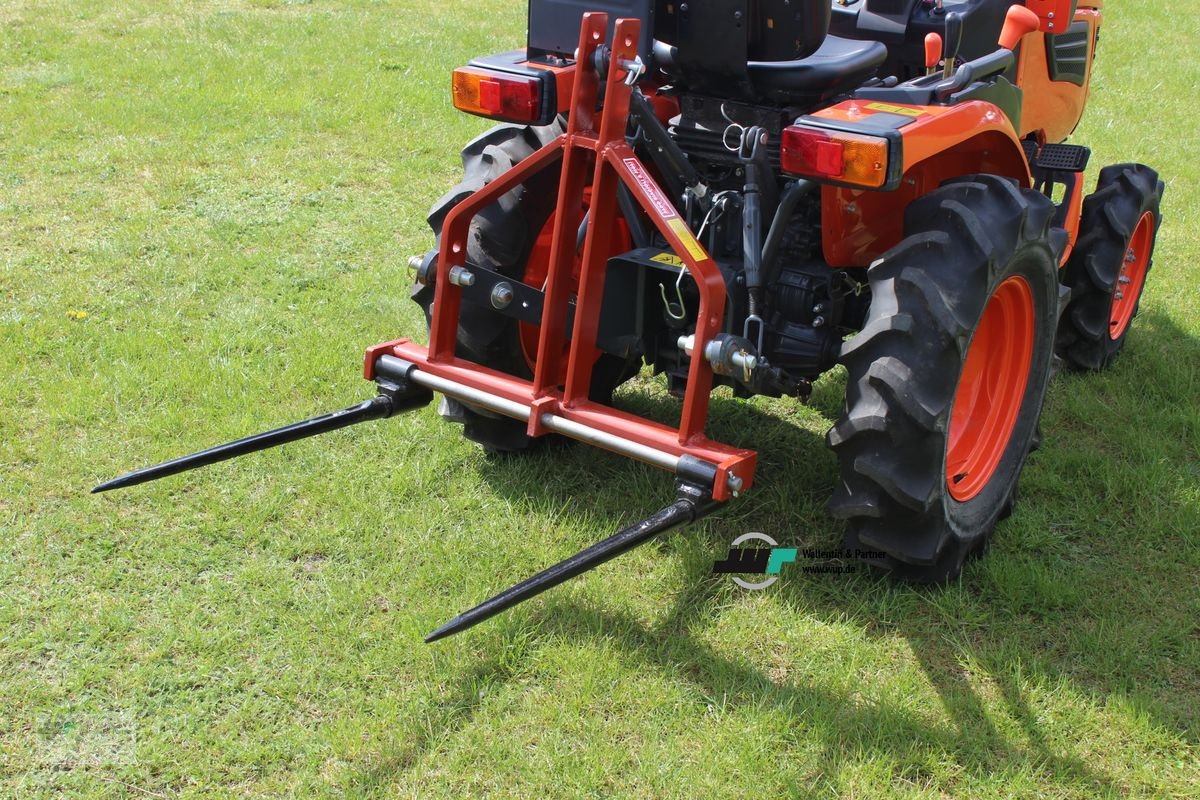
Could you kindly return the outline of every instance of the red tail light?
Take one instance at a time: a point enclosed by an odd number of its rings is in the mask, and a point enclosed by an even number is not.
[[[890,144],[888,138],[799,126],[789,126],[783,130],[781,145],[781,167],[786,173],[866,188],[884,188],[893,176],[891,168],[900,166],[892,157]]]
[[[537,123],[542,117],[542,82],[536,78],[502,73],[474,67],[462,67],[454,70],[452,88],[454,106],[459,110],[495,119],[514,122]]]

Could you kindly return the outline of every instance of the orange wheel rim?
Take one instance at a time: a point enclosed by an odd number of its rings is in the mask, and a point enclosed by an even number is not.
[[[1034,346],[1035,318],[1032,290],[1024,277],[1012,276],[1002,282],[989,299],[971,342],[963,366],[952,410],[946,455],[946,479],[949,493],[957,501],[966,502],[979,494],[991,480],[1008,446],[1026,391]]]
[[[1140,218],[1127,247],[1114,292],[1110,311],[1109,336],[1112,340],[1119,339],[1126,331],[1134,315],[1146,278],[1149,262],[1154,230],[1154,217],[1152,212],[1147,211]]]
[[[539,233],[529,254],[522,282],[544,292],[549,269],[553,235],[558,215],[556,211],[551,213]],[[532,323],[518,322],[518,335],[523,357],[531,373],[534,371],[539,347],[540,326]],[[624,221],[618,218],[614,223],[612,232],[607,239],[609,243],[609,256],[631,250],[631,236]],[[582,264],[582,254],[576,256],[569,289],[573,296],[577,290]],[[583,209],[586,213],[590,196],[590,186],[585,190]],[[564,345],[563,357],[560,363],[565,371],[569,343]],[[592,359],[593,363],[600,358],[600,350],[594,350]],[[559,383],[565,379],[565,375],[559,375]]]
[[[557,212],[552,212],[540,231],[528,257],[522,282],[536,289],[545,291],[549,268],[553,233],[557,218]],[[522,354],[531,373],[534,371],[539,343],[540,326],[524,322],[518,322],[518,332]],[[572,274],[574,287],[578,285],[579,266],[578,260]]]

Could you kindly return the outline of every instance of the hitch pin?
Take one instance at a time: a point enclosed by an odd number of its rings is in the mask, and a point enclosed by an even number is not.
[[[678,314],[673,310],[672,303],[668,300],[664,283],[660,282],[659,286],[662,299],[666,313],[672,320],[678,321],[682,321],[686,319],[686,311],[681,290],[681,284],[685,271],[681,267],[675,282],[675,294],[677,302]]]
[[[639,54],[633,60],[619,59],[619,66],[627,72],[624,82],[626,85],[632,87],[646,71],[646,67]]]

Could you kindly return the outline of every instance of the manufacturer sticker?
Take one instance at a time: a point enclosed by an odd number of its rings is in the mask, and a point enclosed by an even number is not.
[[[866,105],[865,108],[872,111],[897,114],[912,117],[918,117],[924,115],[928,112],[918,108],[894,105],[880,102],[873,102]]]
[[[647,173],[639,160],[635,158],[625,158],[623,162],[638,185],[646,195],[660,217],[666,220],[677,219],[678,215],[673,205],[658,186],[651,176]]]

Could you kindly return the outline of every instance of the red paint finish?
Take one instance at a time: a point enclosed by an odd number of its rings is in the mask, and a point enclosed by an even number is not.
[[[679,429],[588,401],[607,261],[612,251],[611,232],[619,228],[616,193],[622,183],[682,261],[699,289],[699,312],[694,347],[697,354],[722,327],[726,298],[725,284],[717,267],[667,199],[650,172],[625,142],[631,90],[619,65],[636,57],[640,23],[630,18],[616,21],[605,103],[599,120],[595,115],[600,80],[592,65],[594,51],[604,43],[608,15],[586,12],[583,21],[567,132],[456,206],[446,217],[438,260],[429,349],[404,339],[369,348],[364,375],[372,380],[376,358],[388,353],[415,363],[422,371],[526,405],[535,417],[528,427],[532,436],[546,433],[538,417],[546,412],[672,455],[691,455],[719,466],[713,499],[731,500],[730,478],[740,478],[742,491],[751,488],[757,453],[713,442],[704,435],[713,380],[711,367],[705,358],[691,358]],[[537,269],[545,272],[545,301],[537,338],[532,383],[456,357],[454,353],[462,290],[448,283],[450,268],[463,263],[471,219],[484,207],[561,158],[562,162],[557,204],[551,223],[538,237],[550,250]],[[581,258],[576,251],[577,233],[585,206],[591,210]],[[565,335],[568,299],[577,291],[576,310],[569,346]]]

